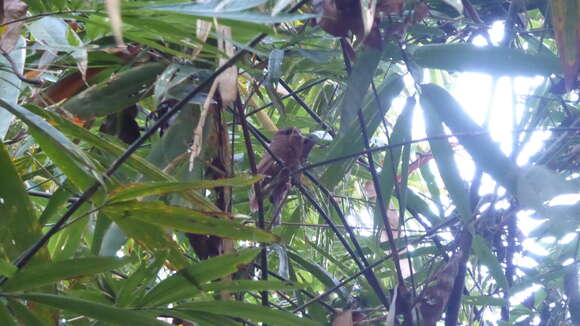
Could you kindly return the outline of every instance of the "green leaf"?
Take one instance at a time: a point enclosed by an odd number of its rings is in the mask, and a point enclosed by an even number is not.
[[[162,227],[131,218],[116,218],[106,215],[114,220],[117,226],[128,236],[134,239],[147,250],[154,252],[161,250],[169,250],[168,260],[172,263],[175,268],[180,268],[187,265],[187,261],[178,249],[178,245],[166,231]],[[119,233],[114,232],[113,239],[109,239],[114,243],[109,243],[107,237],[103,238],[104,245],[100,252],[105,252],[108,254],[115,254],[116,250],[120,249],[119,242],[120,239],[124,244],[124,239],[119,237]],[[109,230],[118,231],[112,226]],[[107,246],[112,244],[116,247],[113,248]],[[106,235],[108,235],[113,232],[107,232]]]
[[[389,207],[389,203],[393,192],[398,168],[401,158],[402,147],[397,147],[390,150],[385,154],[383,166],[379,174],[379,186],[383,199],[385,202],[385,207]],[[389,143],[390,145],[403,143],[411,140],[411,131],[413,111],[416,102],[413,97],[408,97],[404,108],[402,112],[399,116],[389,139]],[[374,220],[384,226],[385,222],[380,211],[380,205],[375,205]]]
[[[312,274],[312,275],[326,286],[326,288],[332,288],[338,284],[338,280],[335,279],[331,273],[315,262],[310,261],[306,259],[295,253],[288,251],[288,256],[305,270]],[[342,290],[337,292],[339,294],[345,299],[346,293],[343,288]]]
[[[357,112],[361,109],[366,96],[369,92],[369,88],[381,57],[381,51],[370,48],[360,53],[357,62],[353,67],[342,100],[338,109],[341,115],[341,126],[339,134],[343,135],[349,131],[353,127],[352,122],[358,122],[357,118]],[[378,107],[375,102],[374,111]],[[366,122],[371,123],[367,116]],[[358,132],[361,127],[357,127]],[[372,134],[371,129],[368,134]]]
[[[493,142],[487,131],[480,127],[472,120],[467,115],[456,100],[444,89],[434,84],[421,85],[422,90],[421,103],[424,110],[435,113],[451,130],[457,137],[462,146],[467,150],[474,160],[484,171],[488,173],[500,184],[513,194],[516,194],[516,183],[519,172],[519,168],[502,152],[497,144]]]
[[[41,235],[41,230],[40,226],[37,222],[32,205],[26,193],[22,182],[4,145],[0,143],[0,178],[2,185],[0,188],[0,242],[9,259],[14,259],[31,246]],[[43,261],[47,262],[48,258],[47,251],[43,250],[41,256]],[[11,267],[5,266],[7,270],[8,273]]]
[[[0,275],[5,276],[9,278],[13,276],[18,270],[18,268],[14,265],[11,263],[4,260],[0,259]]]
[[[459,71],[480,72],[494,75],[505,76],[528,76],[557,74],[561,72],[558,60],[555,56],[546,54],[536,55],[529,54],[517,49],[512,48],[488,46],[482,47],[474,45],[470,43],[463,43],[461,44],[448,44],[426,45],[419,47],[413,52],[412,56],[416,63],[425,68],[430,68],[447,70],[452,71]]]
[[[372,94],[368,95],[363,104],[363,115],[367,124],[367,129],[369,134],[373,134],[381,122],[384,115],[388,110],[392,100],[400,93],[403,88],[403,84],[401,76],[397,75],[389,75],[377,89],[378,96],[376,97]],[[365,149],[358,120],[353,118],[349,123],[348,127],[342,128],[345,130],[335,138],[322,160],[327,160],[339,157],[347,154],[359,152]],[[351,158],[327,165],[320,179],[324,185],[333,190],[338,182],[342,181],[355,160]],[[381,107],[384,108],[384,112],[379,112],[376,99],[378,97]]]
[[[208,259],[199,263],[191,265],[175,274],[168,277],[160,282],[144,296],[140,302],[140,306],[161,305],[185,298],[192,297],[196,295],[199,291],[199,286],[202,284],[236,272],[246,264],[251,263],[261,249],[258,248],[241,250],[233,254],[224,255]]]
[[[146,286],[157,277],[167,257],[167,253],[162,251],[156,254],[157,256],[154,261],[143,261],[137,270],[127,279],[123,280],[123,284],[118,293],[116,303],[117,307],[125,307],[133,304],[138,300],[142,298],[146,290]]]
[[[20,95],[22,82],[15,73],[23,74],[26,57],[26,41],[24,37],[19,37],[14,50],[10,51],[6,57],[2,56],[0,58],[0,67],[4,67],[0,71],[0,98],[1,98],[10,103],[17,103],[19,95]],[[0,109],[0,140],[4,140],[14,116],[8,111]],[[13,65],[12,69],[7,69],[12,64],[8,61],[7,57],[11,59]]]
[[[166,310],[162,310],[166,315],[178,317],[185,320],[189,320],[194,321],[196,325],[203,326],[213,326],[217,325],[224,326],[239,326],[240,324],[232,319],[231,318],[213,314],[207,312],[187,311]]]
[[[530,207],[544,213],[549,208],[545,208],[543,204],[548,201],[561,194],[572,193],[578,193],[580,188],[576,182],[567,180],[563,175],[558,174],[551,170],[541,165],[522,167],[521,172],[518,178],[517,185],[517,198],[524,207]]]
[[[72,138],[79,138],[84,141],[113,156],[119,156],[127,149],[122,145],[107,141],[85,129],[80,127],[61,117],[46,110],[41,109],[30,105],[29,110],[38,115],[44,118],[62,132]],[[129,166],[145,176],[154,180],[176,182],[176,178],[167,174],[140,156],[133,154],[129,158],[125,164]],[[197,206],[205,210],[217,210],[217,207],[205,197],[196,192],[181,193],[182,196]],[[163,141],[167,138],[167,134],[158,145],[166,145]],[[160,155],[164,155],[161,150],[165,146],[160,146]],[[180,121],[183,116],[180,115],[176,120]],[[191,114],[191,111],[187,112],[181,112]]]
[[[235,11],[215,10],[207,8],[200,9],[198,3],[184,3],[180,4],[156,5],[144,9],[169,13],[175,13],[183,15],[190,15],[200,17],[223,19],[261,24],[272,24],[287,23],[304,20],[317,17],[316,15],[310,14],[282,14],[273,16],[252,11]]]
[[[18,325],[16,321],[14,319],[7,307],[3,302],[1,305],[0,303],[0,324],[4,326],[16,326]]]
[[[209,302],[197,302],[190,304],[183,304],[175,307],[176,310],[194,311],[205,312],[239,318],[248,319],[257,322],[261,322],[278,326],[291,326],[300,325],[309,326],[322,325],[312,320],[298,317],[290,313],[283,311],[275,310],[259,305],[233,301],[213,301]]]
[[[471,210],[469,200],[469,195],[467,189],[466,184],[459,174],[459,169],[455,161],[453,149],[446,138],[437,138],[445,133],[441,120],[438,115],[429,104],[423,104],[424,110],[424,118],[426,125],[427,134],[430,138],[429,143],[435,160],[441,176],[450,195],[453,201],[464,221],[469,221],[471,217]]]
[[[59,187],[52,195],[49,200],[42,213],[38,220],[39,220],[39,224],[43,225],[49,221],[52,217],[56,215],[58,211],[66,205],[67,201],[71,196],[70,192],[64,187]]]
[[[85,189],[92,186],[98,176],[97,169],[90,158],[78,148],[75,144],[56,129],[40,117],[34,114],[25,108],[15,104],[9,104],[0,98],[0,105],[28,125],[30,133],[43,150],[66,176],[80,189]]]
[[[52,17],[48,16],[35,21],[29,24],[28,28],[41,47],[52,53],[63,52],[69,53],[76,61],[78,66],[81,71],[86,70],[87,63],[88,59],[87,48],[83,46],[79,37],[70,27],[63,18]]]
[[[508,283],[500,263],[497,259],[492,253],[485,241],[480,235],[475,235],[473,242],[473,250],[475,254],[481,262],[483,264],[489,269],[491,275],[494,279],[498,288],[504,289],[508,289]]]
[[[248,240],[262,242],[278,242],[279,238],[275,235],[260,229],[241,225],[239,222],[224,218],[213,218],[211,212],[204,212],[184,207],[166,205],[160,202],[141,202],[133,201],[112,204],[105,206],[103,210],[109,217],[116,221],[123,220],[135,220],[140,221],[154,225],[197,234],[209,234],[239,240]]]
[[[211,189],[219,187],[238,187],[251,185],[260,180],[263,177],[259,176],[242,175],[233,178],[223,179],[205,180],[190,182],[152,182],[124,185],[112,190],[109,196],[109,202],[112,203],[136,199],[141,197],[193,190],[206,189]]]
[[[151,85],[163,71],[166,66],[160,63],[149,63],[140,65],[118,74],[111,79],[101,83],[94,85],[68,100],[60,107],[82,119],[86,120],[107,115],[118,112],[136,103],[148,92]]]
[[[48,264],[40,264],[27,266],[23,269],[19,271],[3,285],[2,290],[12,292],[26,290],[35,288],[62,280],[105,272],[118,268],[128,263],[129,259],[121,259],[110,257],[88,257],[55,262]]]
[[[33,311],[26,306],[22,304],[16,300],[10,299],[8,303],[10,309],[13,313],[16,319],[19,321],[20,325],[31,326],[43,326],[47,325],[40,317],[33,313]]]
[[[265,291],[269,290],[274,291],[282,291],[295,290],[301,288],[299,285],[291,282],[287,282],[274,280],[263,281],[247,280],[225,280],[227,281],[213,282],[200,287],[205,291],[220,291],[225,290],[233,292],[256,291]]]
[[[114,307],[94,302],[72,297],[41,293],[30,293],[13,296],[26,300],[57,308],[101,321],[121,325],[165,326],[170,324],[157,320],[154,315],[150,315],[145,311],[138,312]]]

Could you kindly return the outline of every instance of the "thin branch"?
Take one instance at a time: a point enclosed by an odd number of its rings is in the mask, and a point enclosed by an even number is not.
[[[30,79],[26,77],[19,72],[17,67],[16,64],[12,58],[7,52],[2,49],[0,49],[0,54],[2,54],[6,60],[10,65],[11,70],[14,75],[21,81],[38,87],[42,86],[42,82],[40,80]]]
[[[367,153],[367,157],[369,164],[369,169],[371,174],[377,197],[377,201],[379,205],[379,210],[384,222],[384,226],[387,233],[389,245],[392,253],[396,253],[396,246],[393,233],[387,214],[387,209],[380,186],[380,182],[372,154],[373,153]],[[363,137],[364,145],[366,150],[370,150],[369,136],[368,131],[366,127],[366,123],[361,110],[360,107],[357,112],[359,123]],[[403,278],[398,254],[393,255],[393,260],[397,274],[399,284],[404,286],[404,278]]]
[[[291,281],[281,276],[276,273],[269,270],[268,273],[275,278],[286,282],[290,282]],[[335,309],[324,301],[319,301],[319,303],[332,313],[335,313]],[[315,295],[306,290],[302,289],[297,290],[310,298],[315,298]],[[262,267],[257,264],[253,265],[259,268]]]
[[[152,135],[165,123],[178,112],[192,99],[204,89],[212,83],[214,79],[240,59],[249,51],[247,49],[254,47],[267,35],[263,33],[256,37],[245,47],[239,51],[207,78],[191,91],[160,118],[117,159],[112,163],[110,167],[105,173],[105,177],[111,177],[124,162]],[[14,265],[19,269],[26,265],[30,260],[49,240],[53,235],[57,233],[73,214],[100,189],[102,183],[96,182],[83,192],[77,201],[73,203],[60,219],[36,242],[31,247],[25,251],[14,261]],[[3,276],[0,279],[0,285],[6,282],[7,278]]]
[[[279,82],[282,87],[287,90],[294,99],[320,126],[332,136],[335,137],[336,133],[330,126],[321,119],[319,115],[310,108],[291,88],[284,80],[280,79],[279,78]]]
[[[242,131],[246,148],[251,171],[253,175],[258,175],[257,165],[250,134],[246,118],[244,117],[245,105],[242,105],[239,95],[236,99],[235,104],[238,110],[238,116],[242,127]],[[260,182],[256,182],[253,186],[258,205],[258,228],[265,229],[263,198]],[[263,280],[268,280],[267,248],[264,245],[260,253],[261,271],[262,269],[261,278]],[[262,305],[268,306],[268,291],[261,291],[261,297]]]
[[[489,134],[489,131],[478,131],[474,132],[464,132],[452,134],[432,136],[399,143],[375,147],[370,149],[340,156],[319,162],[304,166],[304,167],[296,171],[295,174],[298,174],[308,170],[340,161],[357,157],[365,154],[389,150],[411,144],[430,141],[430,140],[445,139],[456,137],[470,137],[481,136]],[[570,128],[537,128],[520,130],[515,132],[526,132],[549,131],[579,131],[580,127],[574,127]]]
[[[292,92],[291,92],[287,95],[282,96],[280,99],[282,100],[293,96],[298,93],[305,91],[316,85],[326,81],[327,80],[325,77],[324,79],[320,79],[306,84]],[[252,115],[273,105],[273,101],[269,103],[264,105],[244,115],[247,117]]]
[[[356,255],[342,234],[338,229],[332,220],[324,210],[304,186],[298,183],[296,186],[300,191],[309,201],[317,211],[329,225],[339,240],[357,265],[360,270],[365,270],[368,265],[363,251],[355,237],[354,233],[351,228],[349,234],[353,243],[359,254],[359,256]],[[388,301],[382,290],[376,277],[371,270],[367,270],[365,273],[370,286],[374,289],[381,302],[388,308]],[[327,195],[331,203],[336,210],[344,225],[348,225],[344,216],[338,205],[328,190],[322,186],[318,180],[306,171],[305,170],[305,175]],[[280,166],[284,166],[284,162],[279,159],[267,146],[264,136],[260,134],[256,128],[248,124],[252,132],[261,143],[270,155]],[[359,258],[363,261],[362,264]]]
[[[363,270],[360,271],[345,279],[323,293],[314,298],[310,301],[305,303],[301,306],[295,309],[294,312],[299,311],[312,304],[324,298],[333,293],[344,286],[357,278],[368,270],[372,270],[373,268],[378,266],[382,264],[386,261],[392,258],[392,257],[395,252],[393,252],[388,255],[379,259],[371,264]],[[455,216],[428,231],[426,234],[416,239],[411,245],[414,245],[419,243],[436,232],[440,229],[454,223],[457,219]],[[406,249],[407,249],[405,245],[396,250],[397,255],[398,253]]]

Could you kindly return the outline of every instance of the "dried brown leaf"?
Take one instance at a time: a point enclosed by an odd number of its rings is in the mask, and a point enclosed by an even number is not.
[[[227,106],[233,103],[237,97],[237,79],[238,73],[237,68],[235,65],[228,68],[217,78],[218,84],[218,88],[222,103],[223,106]],[[232,37],[231,34],[231,27],[217,24],[216,27],[217,33],[222,36],[218,41],[218,49],[226,54],[228,58],[220,58],[220,65],[224,64],[226,61],[234,55],[235,51],[233,43],[230,41]]]
[[[0,50],[6,53],[11,52],[14,48],[21,34],[22,29],[24,22],[15,22],[7,25],[6,30],[4,30],[0,39]],[[4,6],[4,18],[1,23],[8,23],[15,20],[19,19],[25,16],[28,8],[27,4],[22,1],[18,0],[6,0],[3,2]]]

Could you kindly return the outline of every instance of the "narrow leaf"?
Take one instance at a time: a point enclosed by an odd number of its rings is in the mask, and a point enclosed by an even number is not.
[[[457,135],[457,138],[463,147],[467,150],[474,160],[484,171],[488,173],[499,183],[511,192],[515,194],[517,189],[516,185],[519,172],[518,166],[508,158],[493,141],[486,130],[477,125],[472,119],[468,117],[457,101],[444,89],[434,84],[422,85],[421,104],[425,111],[435,112],[444,123],[451,129],[452,133]]]
[[[71,180],[75,185],[81,189],[86,189],[94,183],[97,169],[89,157],[84,153],[70,140],[55,128],[40,117],[34,114],[28,110],[16,104],[9,104],[0,98],[0,106],[9,111],[25,123],[29,127],[29,131],[41,148]]]
[[[242,250],[232,254],[214,257],[193,265],[175,274],[168,277],[160,282],[144,296],[139,305],[160,305],[181,299],[195,296],[199,291],[199,286],[204,283],[228,275],[237,271],[245,265],[250,263],[256,256],[260,250],[257,248]]]
[[[0,178],[2,185],[0,188],[0,233],[0,242],[9,259],[14,259],[31,246],[37,238],[41,237],[41,228],[36,219],[32,205],[25,191],[24,186],[10,157],[3,144],[0,144]],[[4,262],[3,273],[10,274],[11,267],[8,264],[8,262]],[[47,251],[43,250],[40,256],[44,256],[43,260],[48,258]]]
[[[208,234],[240,240],[248,240],[262,242],[276,242],[280,239],[273,234],[260,229],[241,225],[239,222],[227,219],[211,217],[211,213],[207,213],[183,207],[173,206],[166,205],[160,202],[141,202],[133,201],[107,205],[103,211],[114,220],[135,220],[158,226],[170,228],[185,232],[200,234]]]
[[[561,71],[557,57],[545,54],[535,55],[529,54],[517,49],[504,47],[498,47],[490,46],[482,47],[471,44],[440,44],[436,45],[427,45],[417,48],[413,53],[413,58],[417,64],[425,68],[432,68],[453,71],[461,71],[480,72],[488,74],[503,76],[528,76],[557,74]]]
[[[424,118],[426,125],[427,134],[430,138],[429,143],[439,171],[447,189],[454,203],[465,221],[470,220],[471,212],[466,184],[459,174],[459,169],[455,161],[453,149],[449,143],[448,139],[443,138],[439,139],[435,137],[445,134],[439,115],[428,105],[424,105]]]
[[[492,253],[485,241],[480,235],[475,235],[473,242],[473,250],[475,254],[481,262],[483,264],[489,269],[491,275],[494,279],[498,287],[502,289],[508,289],[508,283],[506,278],[503,272],[503,269],[500,263],[497,259]]]
[[[138,102],[148,91],[151,85],[164,70],[166,66],[160,63],[149,63],[132,68],[115,76],[110,80],[94,85],[68,100],[61,107],[81,119],[86,120],[118,112]]]
[[[167,323],[157,320],[154,315],[150,315],[143,311],[138,312],[114,307],[90,301],[72,297],[60,296],[51,294],[39,293],[30,293],[16,296],[15,297],[50,306],[91,318],[101,321],[115,324],[126,325],[161,326],[167,326]]]
[[[309,326],[322,325],[312,320],[298,317],[285,311],[275,310],[259,305],[233,301],[212,301],[210,302],[199,302],[188,304],[179,305],[174,308],[178,310],[206,312],[233,317],[242,318],[278,326],[291,326],[300,325]]]
[[[112,257],[92,257],[88,258],[83,258],[54,262],[50,264],[40,264],[28,266],[18,272],[4,284],[3,289],[10,292],[26,290],[49,284],[62,280],[94,274],[109,271],[120,267],[128,263],[128,259],[120,259]]]
[[[219,187],[235,187],[248,186],[253,184],[262,178],[259,176],[250,176],[239,176],[232,178],[226,179],[204,180],[192,182],[152,182],[124,185],[112,190],[109,196],[109,200],[111,203],[136,199],[142,197],[194,190],[207,189],[211,189]]]

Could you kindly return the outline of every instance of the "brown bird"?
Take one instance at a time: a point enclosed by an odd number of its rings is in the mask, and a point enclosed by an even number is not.
[[[269,147],[270,150],[278,160],[284,164],[279,163],[267,152],[257,166],[257,172],[266,177],[259,182],[264,198],[268,197],[274,206],[274,213],[273,222],[278,225],[277,218],[283,202],[292,185],[292,175],[304,162],[315,143],[311,138],[303,136],[297,128],[292,127],[280,129],[275,135]],[[253,213],[258,210],[258,204],[257,199],[253,191],[250,192],[250,207]]]

